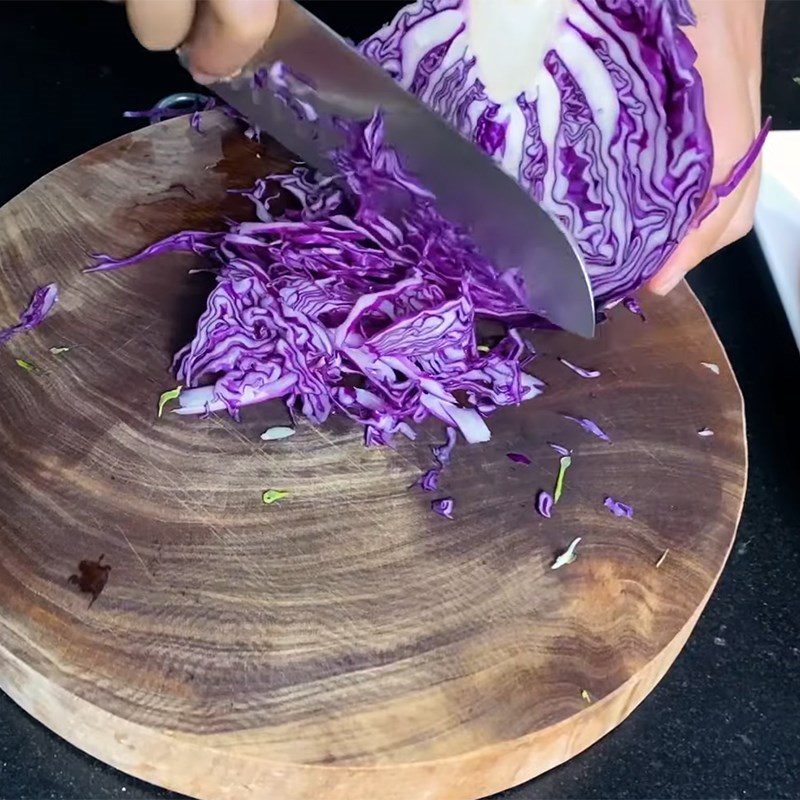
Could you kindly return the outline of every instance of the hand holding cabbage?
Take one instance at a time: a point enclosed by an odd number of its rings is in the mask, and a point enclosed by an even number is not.
[[[714,146],[713,183],[721,183],[761,128],[761,109],[760,94],[762,26],[765,0],[695,0],[693,5],[698,17],[697,27],[686,30],[698,53],[697,66],[705,87],[705,107]],[[666,295],[687,272],[709,255],[745,235],[752,227],[760,171],[757,164],[730,195],[722,199],[717,209],[695,230],[691,232],[649,285],[654,292]]]
[[[764,0],[697,0],[691,5],[698,18],[697,26],[686,31],[698,54],[696,66],[704,83],[706,115],[713,143],[714,156],[711,183],[722,183],[756,136],[761,125],[760,112],[761,44]],[[171,0],[165,3],[148,0],[126,0],[131,27],[143,45],[152,49],[169,49],[183,45],[195,78],[202,83],[235,74],[247,63],[274,26],[278,0]],[[759,171],[755,168],[701,225],[689,233],[648,285],[655,293],[664,294],[671,290],[689,270],[715,251],[746,234],[752,226]],[[510,6],[511,12],[520,16],[519,30],[539,15],[542,30],[551,30],[552,9],[560,5],[553,0],[528,0],[524,7]],[[475,9],[465,9],[466,3],[436,3],[438,7],[452,6],[468,12],[484,26],[497,20],[504,3],[490,9],[492,14],[480,16],[481,2],[475,0]],[[670,0],[673,7],[688,10],[686,0]],[[496,48],[497,61],[509,61],[502,48]],[[519,50],[525,40],[524,36],[508,43]],[[484,65],[482,78],[498,70]],[[528,61],[523,55],[509,59],[524,64]]]

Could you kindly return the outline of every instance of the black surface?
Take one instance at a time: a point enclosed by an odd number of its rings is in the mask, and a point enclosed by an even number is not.
[[[800,798],[800,602],[797,589],[800,570],[800,396],[798,391],[800,360],[775,291],[753,238],[729,248],[694,272],[691,282],[707,309],[727,349],[746,398],[751,469],[747,501],[735,548],[718,588],[686,648],[659,687],[625,723],[582,756],[526,785],[498,796],[508,800],[556,798]],[[0,3],[0,70],[5,86],[0,140],[0,203],[5,202],[47,171],[132,127],[120,116],[125,109],[147,107],[163,95],[192,86],[171,55],[152,55],[141,51],[127,31],[121,9],[104,3]],[[2,799],[177,798],[114,770],[63,742],[0,694],[0,795]],[[791,79],[800,73],[800,2],[779,0],[768,7],[764,88],[765,112],[774,115],[777,127],[800,126],[800,89]],[[341,32],[357,39],[391,15],[395,2],[316,3]]]

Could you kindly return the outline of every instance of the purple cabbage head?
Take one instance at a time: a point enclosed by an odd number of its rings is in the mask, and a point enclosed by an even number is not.
[[[741,180],[761,147],[761,136],[720,187],[711,187],[713,149],[693,47],[679,26],[695,23],[688,0],[558,0],[527,4],[531,11],[523,15],[523,4],[509,0],[418,0],[400,11],[393,21],[361,44],[361,51],[386,69],[395,79],[452,123],[464,135],[486,151],[570,232],[585,258],[598,308],[627,296],[658,271],[686,232]],[[497,72],[512,51],[523,55],[507,64],[506,74]],[[520,29],[527,25],[534,35],[521,39]],[[536,40],[537,29],[546,31],[544,41]]]

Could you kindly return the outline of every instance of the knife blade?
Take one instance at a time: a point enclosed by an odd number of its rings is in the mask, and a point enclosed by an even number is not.
[[[319,119],[369,120],[378,109],[383,117],[386,142],[400,153],[403,163],[436,197],[439,210],[448,218],[469,230],[481,253],[502,269],[518,268],[530,295],[532,309],[560,327],[586,337],[594,335],[595,315],[591,287],[582,258],[568,233],[526,194],[525,190],[476,146],[398,84],[378,66],[368,61],[321,21],[292,0],[281,0],[275,27],[263,49],[239,77],[211,85],[214,92],[254,124],[316,168],[331,175],[334,170],[327,154],[341,144],[341,134],[332,126],[302,119],[270,90],[253,88],[252,73],[282,62],[290,74],[304,77],[293,86],[293,95],[311,107]]]

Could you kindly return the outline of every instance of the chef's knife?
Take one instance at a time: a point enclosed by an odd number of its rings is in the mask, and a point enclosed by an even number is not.
[[[501,269],[518,268],[529,291],[531,308],[558,326],[589,338],[594,334],[595,315],[590,283],[580,255],[566,232],[510,177],[479,149],[397,83],[379,67],[366,59],[312,14],[292,0],[281,0],[276,25],[266,44],[245,73],[233,80],[214,84],[211,88],[236,110],[310,164],[330,174],[335,170],[326,155],[342,143],[335,127],[302,119],[270,90],[253,88],[252,73],[281,61],[290,76],[303,76],[292,84],[292,94],[310,106],[320,120],[333,118],[366,121],[379,109],[384,121],[386,142],[400,153],[404,165],[436,196],[439,209],[446,217],[470,230],[481,252]]]

